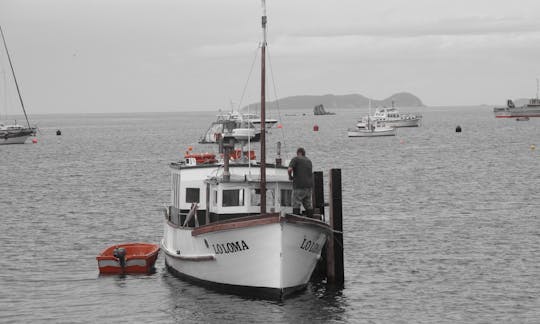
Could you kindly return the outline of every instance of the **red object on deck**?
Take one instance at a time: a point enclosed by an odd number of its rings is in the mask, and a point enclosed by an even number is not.
[[[255,160],[256,158],[255,151],[252,150],[243,152],[242,151],[241,149],[236,149],[230,153],[230,157],[232,160],[236,160],[241,158],[243,154],[246,158],[247,157],[249,156],[249,160]]]
[[[159,250],[160,249],[158,244],[145,243],[124,243],[111,246],[102,251],[96,258],[98,262],[98,267],[101,274],[138,274],[151,273],[154,269],[154,264],[157,259]]]
[[[187,159],[188,158],[195,158],[197,164],[212,164],[217,162],[216,155],[211,153],[193,153],[185,152],[187,153],[183,156]]]
[[[314,125],[313,127],[313,131],[319,131],[319,126],[318,125]]]

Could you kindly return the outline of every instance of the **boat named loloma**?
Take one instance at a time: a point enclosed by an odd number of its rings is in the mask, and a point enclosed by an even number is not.
[[[261,43],[261,63],[260,140],[260,161],[256,162],[254,152],[244,149],[249,143],[253,129],[252,125],[242,126],[229,133],[220,133],[218,137],[223,158],[207,154],[198,155],[188,152],[182,161],[170,164],[172,185],[171,204],[165,210],[164,233],[161,245],[167,268],[176,275],[228,292],[281,298],[306,286],[321,255],[321,251],[331,232],[330,225],[317,219],[292,214],[292,183],[289,179],[287,168],[280,163],[281,159],[277,157],[275,165],[266,163],[265,62],[266,45],[266,25],[267,21],[265,0],[262,0],[263,15],[262,20],[263,39]],[[240,151],[235,150],[235,144],[241,144]]]
[[[253,160],[247,161],[238,160],[230,162],[227,171],[223,161],[216,163],[197,163],[196,158],[190,157],[184,161],[171,163],[172,201],[165,214],[164,235],[161,243],[166,265],[176,275],[234,293],[281,297],[305,287],[320,257],[322,249],[330,232],[330,226],[319,220],[292,214],[292,184],[289,180],[286,166],[268,165],[266,199],[270,212],[260,214],[260,165]]]

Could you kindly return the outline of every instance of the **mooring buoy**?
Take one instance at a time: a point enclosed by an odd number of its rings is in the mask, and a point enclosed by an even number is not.
[[[459,125],[458,125],[455,130],[455,132],[460,133],[462,130],[461,126]]]

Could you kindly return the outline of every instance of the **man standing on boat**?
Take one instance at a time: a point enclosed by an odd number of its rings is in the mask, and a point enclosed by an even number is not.
[[[297,156],[292,159],[288,168],[289,179],[293,181],[292,203],[293,207],[293,214],[300,215],[300,206],[303,205],[306,212],[306,216],[313,217],[312,198],[313,177],[312,168],[312,163],[310,159],[305,156],[305,150],[302,148],[297,148]]]

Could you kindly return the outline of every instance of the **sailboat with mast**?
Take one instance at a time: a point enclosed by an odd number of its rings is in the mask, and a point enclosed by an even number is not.
[[[293,183],[288,179],[287,167],[281,164],[279,144],[275,163],[266,163],[266,102],[265,85],[266,27],[267,21],[265,0],[262,0],[262,40],[260,48],[261,55],[260,156],[258,162],[253,151],[246,150],[250,139],[233,133],[221,137],[219,146],[222,156],[205,153],[205,159],[191,153],[186,155],[184,160],[171,163],[171,204],[164,209],[164,232],[161,244],[167,269],[179,277],[229,293],[238,293],[244,295],[282,298],[306,286],[321,255],[322,248],[331,232],[330,226],[321,220],[293,214],[291,196]]]
[[[6,124],[0,123],[0,145],[9,144],[24,144],[27,138],[36,134],[36,128],[31,126],[25,109],[20,90],[15,74],[14,69],[5,38],[5,36],[1,26],[0,27],[0,34],[2,38],[2,41],[12,74],[16,87],[20,104],[24,113],[25,118],[28,126],[24,126],[16,123],[12,124]],[[4,81],[5,89],[7,89],[7,81],[5,78]],[[7,90],[4,90],[4,96],[8,97],[7,96]],[[7,104],[7,100],[5,100],[6,106]]]

